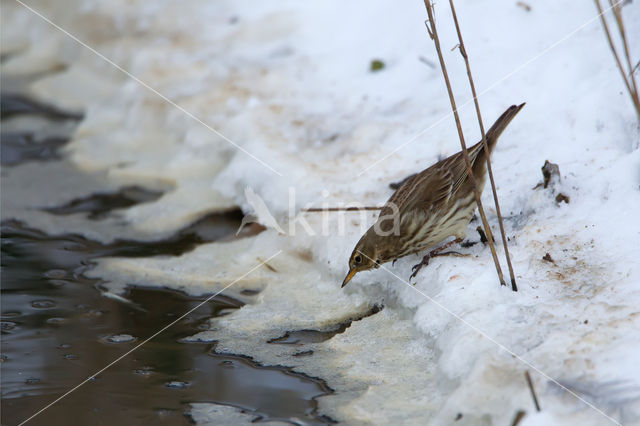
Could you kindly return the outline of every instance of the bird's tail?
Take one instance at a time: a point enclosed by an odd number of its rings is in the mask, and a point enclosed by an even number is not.
[[[525,103],[518,105],[513,105],[508,108],[496,121],[492,126],[486,133],[486,138],[489,149],[491,152],[493,150],[499,137],[507,126],[522,108],[524,107]]]

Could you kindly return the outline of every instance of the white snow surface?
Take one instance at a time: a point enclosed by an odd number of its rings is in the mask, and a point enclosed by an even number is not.
[[[530,3],[530,12],[515,2],[459,0],[456,5],[487,128],[510,104],[528,103],[502,136],[492,159],[519,292],[499,286],[489,249],[479,244],[460,251],[471,256],[436,258],[418,275],[415,287],[406,283],[417,256],[359,275],[344,289],[340,289],[351,250],[363,231],[359,213],[333,214],[324,232],[322,215],[306,214],[312,236],[301,221],[289,228],[290,190],[295,191],[294,212],[307,205],[381,204],[392,194],[388,185],[460,149],[441,72],[418,59],[437,64],[437,56],[425,28],[426,13],[422,1],[167,1],[66,1],[32,1],[27,4],[140,80],[136,81],[14,1],[2,3],[2,53],[11,54],[1,67],[4,74],[43,73],[29,88],[40,99],[87,113],[66,151],[73,163],[87,173],[102,173],[111,185],[130,183],[172,187],[161,199],[122,211],[127,228],[137,235],[166,235],[208,212],[240,207],[249,213],[245,187],[260,197],[287,233],[268,230],[254,237],[203,245],[181,256],[144,259],[104,258],[92,273],[111,281],[114,291],[130,283],[171,286],[195,293],[223,292],[248,304],[232,314],[211,320],[211,328],[193,338],[218,341],[218,350],[249,355],[261,363],[288,365],[303,373],[324,378],[336,393],[318,399],[320,413],[349,424],[509,424],[520,409],[527,412],[520,425],[640,424],[640,218],[640,134],[637,120],[591,2],[558,1]],[[437,22],[467,141],[476,142],[479,132],[447,2],[436,4]],[[324,342],[307,344],[312,357],[293,357],[298,348],[264,343],[288,330],[325,329],[355,319],[347,330]],[[640,6],[635,1],[623,6],[632,58],[640,59]],[[562,180],[555,188],[535,189],[545,159],[560,166]],[[194,418],[204,424],[213,422],[227,411],[199,404]],[[537,415],[523,374],[529,370],[543,411]],[[495,230],[497,221],[488,189],[482,197]],[[372,59],[383,60],[385,68],[373,73],[369,68]],[[570,197],[570,203],[555,203],[558,191]],[[104,240],[115,238],[106,225],[99,232]],[[373,305],[385,305],[380,313],[366,316]],[[261,290],[255,297],[241,294],[243,289]],[[347,217],[342,235],[338,218]],[[468,237],[477,239],[472,222]]]

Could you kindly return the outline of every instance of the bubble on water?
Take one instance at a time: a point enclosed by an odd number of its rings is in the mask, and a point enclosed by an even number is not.
[[[65,354],[64,357],[65,359],[70,360],[75,360],[79,359],[79,356],[76,354]]]
[[[164,408],[158,408],[154,410],[157,415],[162,418],[171,417],[169,416],[174,416],[177,414],[175,410]]]
[[[148,366],[141,367],[143,368],[133,370],[134,374],[145,377],[147,377],[151,376],[154,372],[152,367]]]
[[[61,325],[67,322],[67,318],[53,317],[46,320],[46,323],[50,325]]]
[[[25,382],[25,384],[36,384],[40,382],[40,379],[38,378],[30,377],[32,378],[28,378]]]
[[[112,335],[104,337],[102,340],[107,342],[110,343],[128,343],[137,340],[135,337],[128,334],[120,334],[116,335]]]
[[[17,325],[15,322],[7,321],[1,321],[0,324],[0,329],[3,331],[8,331],[13,329]]]
[[[59,349],[67,349],[71,347],[71,345],[69,344],[61,344],[56,347]]]
[[[31,302],[31,306],[34,308],[41,309],[48,309],[52,308],[56,306],[56,303],[52,300],[47,299],[44,299],[40,300],[36,300]]]
[[[48,281],[51,286],[57,288],[64,286],[68,284],[68,281],[64,280],[56,279],[51,279]]]
[[[64,278],[67,274],[68,273],[64,270],[60,269],[52,269],[43,273],[43,276],[46,278],[59,279]]]
[[[4,319],[7,318],[14,318],[22,315],[21,312],[17,311],[10,311],[6,312],[3,312],[0,316],[0,317]]]
[[[192,385],[191,384],[190,382],[178,381],[171,381],[165,383],[165,387],[175,389],[185,389]]]
[[[97,309],[92,309],[82,314],[82,316],[83,318],[92,319],[101,317],[103,314],[103,312]]]

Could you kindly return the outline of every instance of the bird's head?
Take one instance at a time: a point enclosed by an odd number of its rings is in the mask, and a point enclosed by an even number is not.
[[[380,266],[381,262],[379,255],[378,246],[375,241],[375,235],[368,232],[367,231],[356,245],[349,259],[349,271],[342,284],[342,287],[346,286],[349,281],[359,272],[377,268]]]

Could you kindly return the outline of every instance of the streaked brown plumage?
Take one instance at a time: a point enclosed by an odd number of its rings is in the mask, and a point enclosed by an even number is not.
[[[382,209],[376,223],[360,238],[349,259],[349,272],[343,282],[342,288],[353,278],[357,272],[378,268],[381,264],[437,246],[449,237],[455,236],[458,241],[465,237],[467,228],[476,208],[476,204],[472,182],[468,175],[462,151],[459,152],[404,180]],[[467,149],[473,173],[480,192],[484,189],[486,165],[484,146],[481,141]],[[501,133],[525,104],[510,106],[496,121],[486,134],[486,139],[490,156]]]

